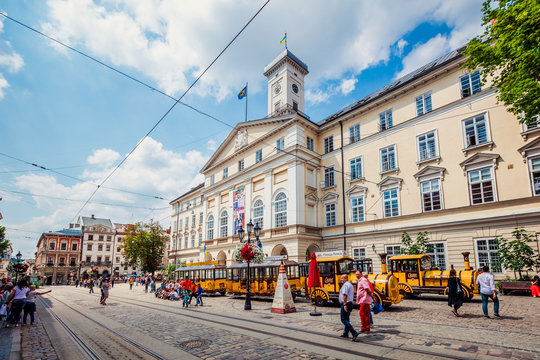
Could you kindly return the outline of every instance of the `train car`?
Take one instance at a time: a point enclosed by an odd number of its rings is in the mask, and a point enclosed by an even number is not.
[[[318,267],[322,286],[310,289],[310,291],[306,293],[306,297],[310,298],[318,305],[323,305],[330,301],[337,302],[341,285],[340,279],[343,274],[346,274],[356,290],[357,279],[356,276],[356,271],[360,269],[363,271],[374,287],[374,299],[386,308],[387,308],[402,301],[403,295],[399,292],[397,279],[390,274],[372,274],[372,263],[371,259],[355,260],[345,255],[345,252],[341,252],[335,256],[328,256],[329,254],[321,253],[317,258]],[[304,293],[307,288],[307,280],[309,273],[309,263],[303,263],[301,266],[301,277]]]
[[[218,264],[217,260],[212,262],[206,262],[190,264],[188,266],[180,268],[176,270],[178,278],[184,278],[188,275],[191,281],[201,285],[205,293],[218,293],[225,296],[226,290],[226,266]]]
[[[287,260],[272,260],[266,261],[259,264],[250,263],[250,292],[252,296],[273,297],[278,277],[281,262],[283,261],[293,298],[300,294],[300,287],[299,266],[295,261]],[[227,267],[227,284],[226,286],[227,294],[236,295],[242,295],[246,293],[247,279],[247,263],[233,264]]]
[[[449,275],[449,271],[436,269],[432,268],[430,256],[426,254],[418,255],[400,255],[389,258],[389,273],[398,279],[398,286],[401,293],[408,296],[415,296],[424,293],[447,294],[447,287]],[[464,292],[464,299],[468,300],[472,299],[474,295],[479,295],[478,288],[476,285],[477,271],[470,268],[468,256],[468,251],[461,254],[464,256],[465,270],[456,270],[457,276],[461,281],[462,288]],[[386,266],[383,262],[383,273]]]

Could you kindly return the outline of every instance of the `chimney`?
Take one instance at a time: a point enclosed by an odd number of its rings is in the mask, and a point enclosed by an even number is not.
[[[69,226],[70,229],[73,229],[74,228],[74,224],[72,223],[70,223]]]
[[[95,215],[93,213],[91,216],[91,219],[95,219]]]

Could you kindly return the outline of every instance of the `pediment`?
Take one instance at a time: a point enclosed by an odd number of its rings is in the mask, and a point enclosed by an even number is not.
[[[526,162],[526,157],[532,154],[533,153],[540,153],[540,136],[532,141],[518,149],[518,150],[521,154],[523,158],[523,161]]]
[[[351,187],[346,193],[348,197],[365,196],[366,196],[368,189],[367,187],[359,185],[355,185]]]
[[[315,193],[312,192],[305,195],[306,203],[311,206],[315,206],[319,200]]]
[[[338,202],[337,201],[340,196],[336,193],[332,192],[328,192],[321,198],[321,202],[326,203]]]
[[[444,174],[446,170],[444,167],[431,166],[427,166],[422,169],[413,175],[419,182],[422,179],[436,177],[440,177],[442,181],[444,178]]]
[[[482,153],[476,153],[476,154],[463,161],[460,165],[464,171],[468,168],[472,166],[490,165],[494,165],[496,170],[498,164],[498,160],[501,156],[498,154]]]
[[[380,191],[385,191],[389,189],[393,189],[397,188],[401,189],[401,184],[403,180],[400,178],[390,176],[386,176],[382,181],[377,184],[379,188]]]

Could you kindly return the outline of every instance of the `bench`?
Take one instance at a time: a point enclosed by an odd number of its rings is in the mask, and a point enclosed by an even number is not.
[[[531,294],[531,282],[529,281],[501,281],[499,287],[499,289],[502,295],[506,295],[515,292]]]

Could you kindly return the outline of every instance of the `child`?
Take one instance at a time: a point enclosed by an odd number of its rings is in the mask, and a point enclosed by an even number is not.
[[[195,306],[198,306],[200,302],[201,307],[202,306],[203,306],[202,296],[203,290],[200,283],[199,282],[196,292],[196,302]]]
[[[36,309],[35,300],[36,296],[39,295],[43,295],[51,292],[53,290],[49,290],[44,292],[38,292],[36,291],[36,287],[35,285],[31,285],[29,286],[30,290],[27,294],[23,308],[24,313],[23,318],[23,324],[27,325],[27,317],[30,313],[31,325],[35,324],[34,323],[34,314]]]
[[[189,292],[184,286],[182,290],[183,300],[183,307],[185,307],[187,308],[189,304],[189,300],[190,296]]]

